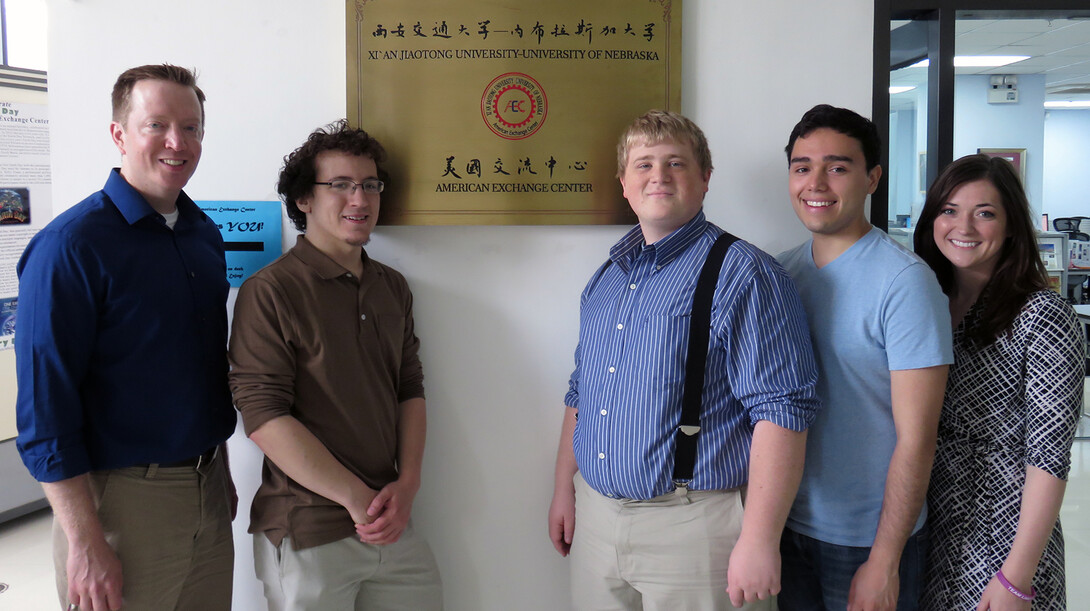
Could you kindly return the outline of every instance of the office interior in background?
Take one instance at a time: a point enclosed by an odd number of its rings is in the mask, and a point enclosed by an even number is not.
[[[1090,203],[1086,198],[1079,158],[1084,156],[1090,129],[1090,16],[1074,15],[1069,11],[996,11],[961,11],[955,23],[953,125],[953,158],[979,152],[1006,157],[1020,170],[1039,227],[1041,253],[1056,288],[1074,303],[1083,303],[1090,266]],[[891,22],[891,60],[889,129],[889,212],[887,222],[890,234],[909,247],[927,187],[929,60],[912,53],[928,37],[926,22],[899,20]]]
[[[1038,245],[1053,288],[1073,304],[1084,326],[1090,322],[1090,251],[1090,200],[1086,200],[1081,163],[1090,135],[1090,11],[984,9],[955,11],[953,20],[952,159],[979,152],[1008,159],[1020,171],[1034,216],[1039,222]],[[890,19],[888,210],[886,221],[889,233],[909,249],[930,178],[929,147],[934,145],[935,113],[939,112],[933,89],[938,85],[930,61],[934,55],[934,20]],[[1081,419],[1077,435],[1082,439],[1090,435],[1090,419]]]
[[[983,149],[1018,161],[1036,218],[1041,219],[1041,250],[1058,289],[1075,304],[1085,303],[1090,264],[1090,211],[1084,159],[1090,144],[1090,11],[1076,3],[996,2],[991,10],[954,10],[952,92],[947,109],[933,98],[936,74],[923,59],[934,52],[935,14],[916,8],[921,2],[685,0],[682,111],[706,129],[716,166],[705,207],[710,220],[774,254],[805,239],[787,200],[782,146],[794,120],[814,103],[827,102],[887,116],[888,159],[878,224],[907,245],[940,157],[956,158]],[[381,227],[368,251],[403,268],[413,288],[429,389],[429,445],[416,525],[432,543],[443,574],[447,609],[563,609],[569,568],[552,550],[544,529],[563,387],[570,372],[581,285],[624,229],[615,227]],[[344,1],[316,7],[285,0],[222,4],[213,0],[194,0],[182,9],[131,0],[105,4],[64,0],[0,0],[5,16],[0,98],[50,105],[55,216],[98,187],[115,154],[107,136],[109,87],[119,70],[138,63],[168,61],[198,68],[209,99],[205,157],[192,189],[205,197],[276,200],[272,185],[282,157],[311,129],[344,115]],[[49,609],[54,602],[48,507],[15,452],[13,407],[1,412],[0,466],[0,609]],[[1086,608],[1090,583],[1076,577],[1090,569],[1090,443],[1078,439],[1073,450],[1071,478],[1061,514],[1067,543],[1069,609]],[[260,452],[238,431],[229,443],[241,507],[236,522],[235,610],[263,609],[264,600],[253,571],[247,511],[259,478]],[[937,152],[934,131],[940,111],[951,117],[949,151]],[[889,60],[885,83],[874,43],[887,35]],[[12,350],[0,351],[0,367],[14,370]],[[818,40],[831,61],[817,61],[813,44]],[[1090,436],[1090,420],[1082,418],[1078,435]]]

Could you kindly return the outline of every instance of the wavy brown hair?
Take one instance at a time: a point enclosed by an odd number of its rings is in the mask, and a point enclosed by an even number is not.
[[[988,180],[999,192],[1006,217],[1008,237],[1004,241],[993,273],[978,299],[982,306],[980,320],[971,328],[966,330],[967,337],[981,345],[987,345],[1008,330],[1032,293],[1048,287],[1047,273],[1040,256],[1028,201],[1020,180],[1013,166],[1005,159],[978,154],[962,157],[949,165],[930,188],[914,234],[914,250],[934,271],[943,290],[948,296],[952,296],[956,288],[954,267],[938,248],[933,233],[936,218],[955,191],[965,184],[982,180]]]

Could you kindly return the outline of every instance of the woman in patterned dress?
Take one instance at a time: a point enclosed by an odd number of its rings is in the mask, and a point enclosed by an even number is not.
[[[1058,515],[1070,466],[1070,455],[1083,389],[1084,350],[1080,327],[1071,308],[1048,285],[1046,272],[1040,258],[1027,200],[1014,167],[1006,160],[974,154],[951,163],[929,191],[914,237],[916,252],[933,268],[949,300],[954,332],[955,362],[950,372],[939,429],[937,450],[928,497],[930,544],[922,605],[928,611],[1066,609],[1063,540]]]

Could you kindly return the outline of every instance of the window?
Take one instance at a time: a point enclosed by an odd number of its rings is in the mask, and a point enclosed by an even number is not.
[[[873,117],[887,144],[881,160],[887,175],[872,199],[871,222],[895,235],[910,235],[925,190],[943,168],[954,159],[982,147],[1030,148],[1030,170],[1025,177],[1034,210],[1047,213],[1054,197],[1044,204],[1041,144],[1023,133],[1012,139],[1019,144],[1002,147],[979,135],[986,127],[973,131],[975,125],[987,120],[1010,131],[1011,126],[1033,124],[1038,133],[1046,117],[1042,101],[1054,104],[1090,98],[1090,66],[1083,51],[1090,42],[1090,11],[1085,0],[875,0],[875,13]],[[984,100],[990,78],[1012,76],[1024,94],[1021,105],[988,104]],[[997,119],[981,110],[996,110],[1005,107],[1008,111],[1018,106],[1035,114],[1032,120]],[[998,55],[1019,56],[1009,64],[970,65],[969,60]]]
[[[0,0],[0,86],[46,92],[47,48],[47,13],[45,0]]]

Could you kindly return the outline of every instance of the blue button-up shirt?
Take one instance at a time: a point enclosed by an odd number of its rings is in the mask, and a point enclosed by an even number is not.
[[[18,264],[20,287],[16,326],[18,451],[34,478],[49,483],[95,470],[118,468],[136,464],[173,462],[190,458],[222,442],[233,433],[236,418],[227,384],[226,340],[227,336],[226,301],[228,290],[223,242],[217,227],[183,192],[177,202],[180,215],[173,231],[115,168],[103,189],[60,215],[32,239]]]
[[[565,404],[579,410],[573,445],[580,473],[594,490],[615,498],[646,499],[672,491],[676,428],[680,419],[692,297],[699,272],[715,239],[723,232],[699,213],[694,219],[657,243],[647,246],[637,225],[610,250],[610,259],[593,276],[582,294],[579,343]],[[728,250],[714,295],[697,459],[690,490],[730,489],[746,484],[753,427],[762,419],[791,430],[802,431],[813,421],[820,403],[815,395],[816,372],[805,314],[791,280],[772,257],[740,239]]]

